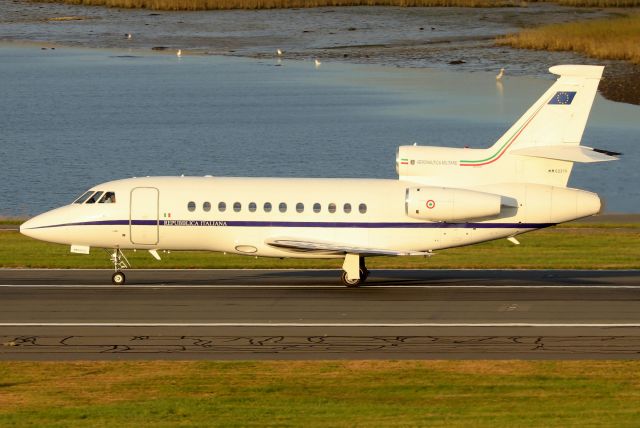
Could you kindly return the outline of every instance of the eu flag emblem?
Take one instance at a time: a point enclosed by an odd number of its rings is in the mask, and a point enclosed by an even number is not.
[[[559,91],[552,97],[548,104],[563,105],[569,105],[573,102],[572,101],[576,94],[576,92]]]

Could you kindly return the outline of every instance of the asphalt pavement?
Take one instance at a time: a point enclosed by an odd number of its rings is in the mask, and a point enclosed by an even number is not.
[[[346,288],[339,283],[339,270],[127,270],[127,285],[111,286],[109,270],[0,269],[0,360],[219,359],[440,359],[465,358],[488,359],[536,359],[637,358],[640,352],[640,271],[500,270],[373,270],[365,286],[356,289]]]

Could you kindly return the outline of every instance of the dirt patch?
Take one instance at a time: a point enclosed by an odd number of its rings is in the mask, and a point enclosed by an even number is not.
[[[631,104],[640,105],[640,66],[634,66],[635,65],[620,65],[609,67],[605,69],[604,79],[600,83],[599,89],[604,97],[611,100]]]

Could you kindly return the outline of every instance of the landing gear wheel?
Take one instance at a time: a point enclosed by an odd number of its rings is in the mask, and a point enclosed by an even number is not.
[[[125,282],[126,278],[123,272],[117,271],[119,272],[115,272],[112,276],[112,283],[115,285],[123,285]]]
[[[353,288],[357,287],[363,282],[362,279],[350,279],[345,271],[344,270],[341,277],[342,283],[348,287]]]

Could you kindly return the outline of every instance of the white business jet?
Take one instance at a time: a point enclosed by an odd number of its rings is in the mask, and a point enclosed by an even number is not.
[[[111,280],[117,285],[125,283],[124,268],[130,266],[122,250],[145,249],[159,259],[158,250],[206,250],[267,257],[344,258],[342,280],[345,285],[355,287],[365,281],[369,273],[364,263],[365,257],[431,255],[433,251],[504,238],[516,243],[515,235],[596,214],[602,209],[599,195],[590,192],[566,187],[574,162],[595,162],[615,160],[618,153],[579,146],[603,70],[602,66],[560,65],[549,69],[560,77],[518,121],[490,148],[480,149],[415,146],[400,146],[397,151],[396,162],[399,179],[223,178],[213,177],[152,177],[117,180],[95,186],[70,204],[35,217],[20,226],[21,233],[40,240],[70,245],[72,252],[88,254],[93,247],[110,249],[115,270]]]

